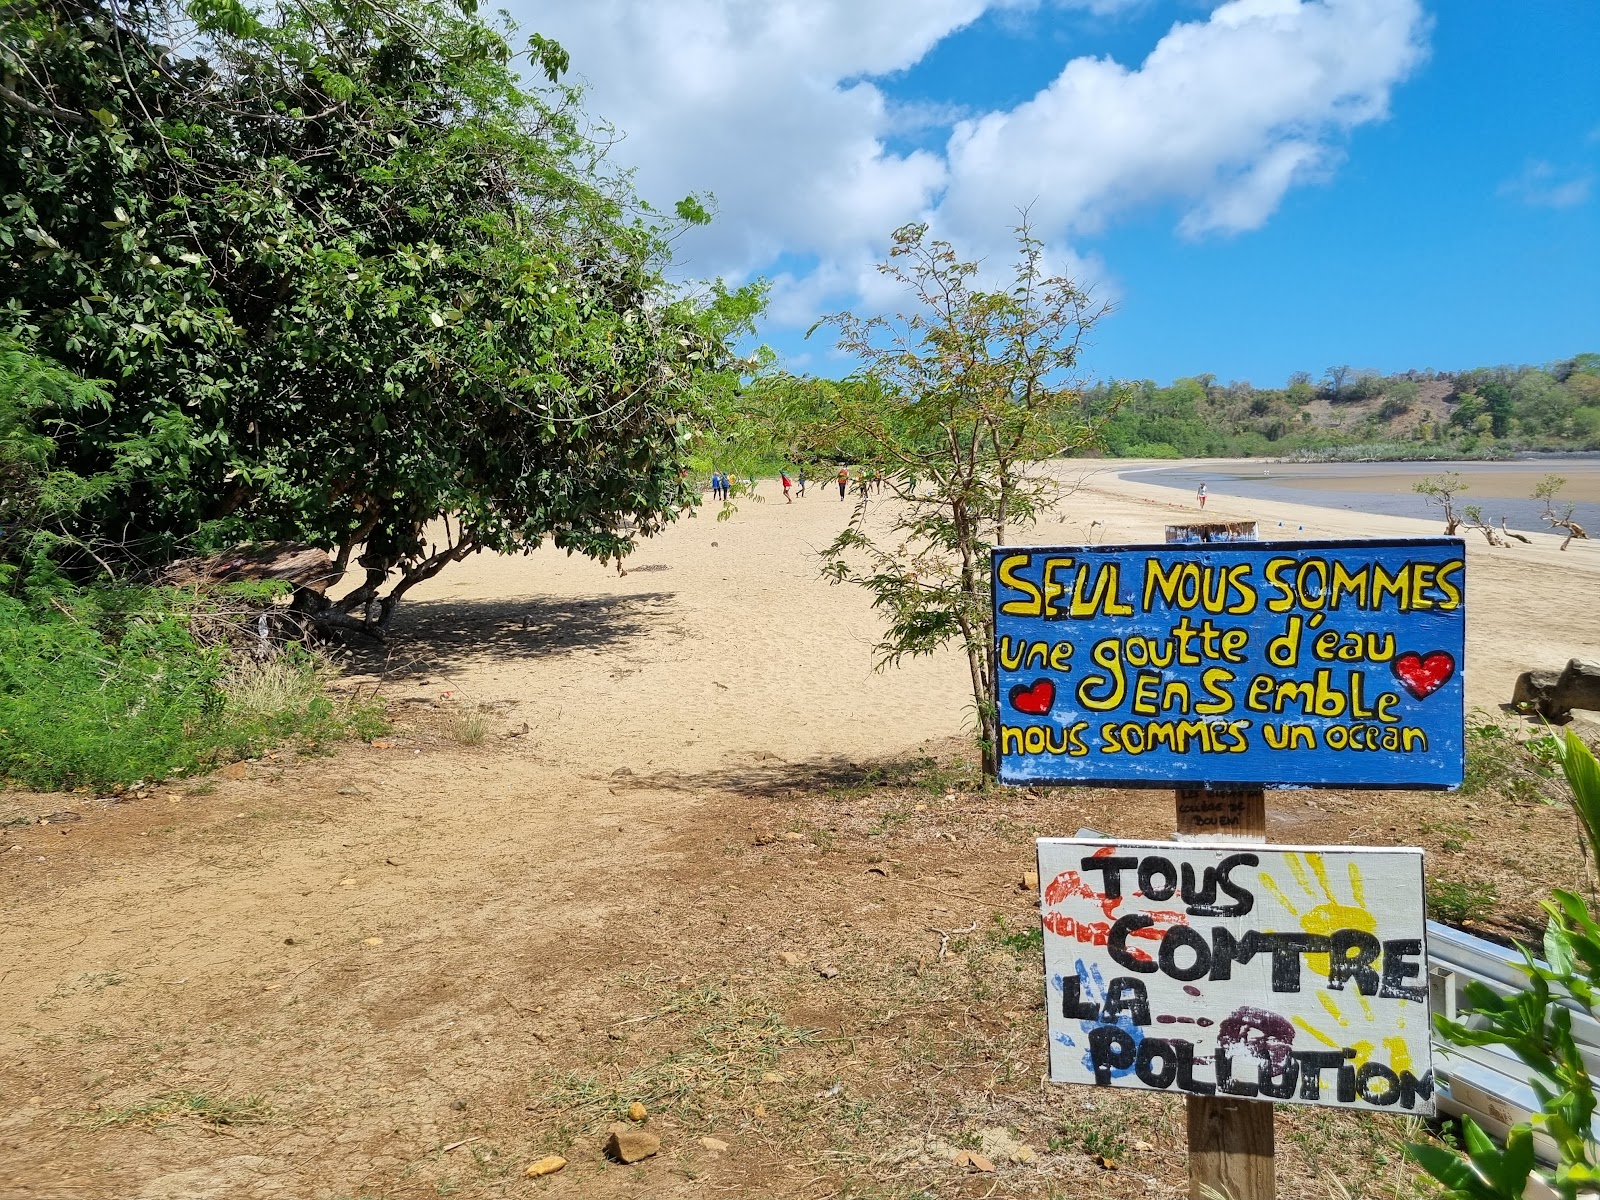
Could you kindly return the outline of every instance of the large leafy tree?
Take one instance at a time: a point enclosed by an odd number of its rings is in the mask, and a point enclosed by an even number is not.
[[[111,381],[110,403],[79,406],[57,430],[61,463],[87,476],[113,473],[126,482],[85,507],[82,534],[105,557],[146,565],[250,540],[294,539],[328,547],[341,570],[359,553],[359,583],[322,615],[382,629],[404,590],[469,552],[555,545],[599,558],[620,557],[691,500],[680,466],[707,391],[740,369],[729,347],[760,305],[758,291],[672,290],[662,277],[674,224],[706,218],[692,199],[666,217],[643,205],[590,139],[578,92],[559,84],[566,54],[538,35],[528,43],[529,86],[510,30],[425,0],[290,0],[268,11],[224,1],[13,0],[0,35],[0,263],[6,281],[0,327],[86,374]]]

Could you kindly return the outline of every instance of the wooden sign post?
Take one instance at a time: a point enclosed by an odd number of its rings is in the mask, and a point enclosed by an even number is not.
[[[1038,841],[1052,1080],[1186,1094],[1191,1200],[1273,1200],[1273,1104],[1304,1103],[1416,1114],[1432,1113],[1431,1045],[1423,962],[1425,923],[1420,850],[1266,846],[1265,787],[1448,788],[1460,786],[1464,763],[1464,544],[1456,538],[1259,543],[1247,524],[1172,528],[1165,546],[997,547],[992,558],[1000,783],[1175,789],[1175,843]]]
[[[1186,1099],[1190,1183],[1188,1200],[1214,1200],[1215,1194],[1234,1200],[1276,1200],[1274,1107],[1269,1103],[1234,1097],[1190,1096]],[[1264,789],[1225,791],[1190,788],[1176,791],[1176,837],[1212,840],[1223,838],[1265,842],[1267,836]]]
[[[1190,1200],[1209,1200],[1206,1190],[1236,1200],[1276,1200],[1274,1113],[1271,1104],[1244,1099],[1190,1096],[1187,1100],[1187,1136],[1189,1152]],[[1190,787],[1176,791],[1175,836],[1265,841],[1267,834],[1264,789],[1245,789],[1222,792]],[[1256,524],[1252,522],[1167,526],[1165,540],[1168,544],[1257,541]]]

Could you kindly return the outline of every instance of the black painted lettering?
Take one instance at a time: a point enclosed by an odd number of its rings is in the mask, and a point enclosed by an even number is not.
[[[1189,1094],[1210,1096],[1216,1092],[1216,1085],[1213,1081],[1196,1079],[1193,1074],[1194,1066],[1194,1047],[1192,1042],[1173,1038],[1172,1042],[1177,1056],[1177,1083],[1179,1088]]]
[[[1184,983],[1207,976],[1211,970],[1211,950],[1203,935],[1187,925],[1177,925],[1170,928],[1162,938],[1158,959],[1161,972],[1173,979]],[[1184,948],[1191,950],[1192,958],[1187,966],[1179,966],[1177,953]]]
[[[1434,1079],[1432,1070],[1427,1071],[1420,1079],[1407,1070],[1399,1072],[1400,1082],[1401,1107],[1409,1110],[1416,1106],[1417,1099],[1432,1100],[1434,1093]]]
[[[1234,899],[1235,904],[1218,906],[1213,910],[1195,915],[1230,916],[1245,916],[1254,909],[1254,893],[1230,879],[1230,872],[1241,867],[1253,868],[1259,865],[1259,856],[1251,853],[1241,853],[1228,856],[1218,864],[1218,881],[1222,890]]]
[[[1332,934],[1330,940],[1328,983],[1332,990],[1344,990],[1346,982],[1353,980],[1359,993],[1364,996],[1378,995],[1381,976],[1372,966],[1383,951],[1383,946],[1376,937],[1364,931],[1353,929],[1339,929]]]
[[[1344,1065],[1345,1054],[1338,1050],[1324,1051],[1294,1051],[1293,1056],[1300,1063],[1301,1077],[1300,1099],[1314,1101],[1321,1098],[1321,1070],[1336,1070]]]
[[[1217,1093],[1246,1097],[1253,1097],[1258,1093],[1257,1083],[1240,1079],[1236,1080],[1232,1075],[1232,1064],[1226,1048],[1219,1046],[1215,1049],[1214,1066]]]
[[[1178,1067],[1177,1056],[1171,1042],[1165,1039],[1147,1037],[1140,1043],[1135,1069],[1136,1076],[1148,1087],[1163,1090],[1170,1088],[1175,1079]],[[1155,1065],[1158,1060],[1160,1064],[1159,1070]]]
[[[1122,870],[1136,870],[1139,864],[1138,858],[1130,856],[1087,856],[1080,861],[1080,873],[1085,876],[1097,871],[1103,872],[1103,884],[1100,891],[1107,898],[1113,899],[1122,897],[1121,874]]]
[[[1089,1047],[1096,1085],[1109,1086],[1114,1071],[1125,1070],[1134,1066],[1137,1056],[1137,1045],[1131,1034],[1121,1027],[1100,1025],[1092,1029],[1089,1034]]]
[[[1389,1067],[1369,1060],[1356,1074],[1355,1087],[1361,1099],[1368,1103],[1380,1106],[1392,1105],[1401,1099],[1402,1090],[1399,1077]],[[1373,1084],[1381,1080],[1384,1086],[1381,1090],[1374,1089]]]
[[[1107,942],[1107,952],[1113,960],[1126,969],[1139,973],[1148,974],[1157,972],[1158,968],[1156,962],[1137,958],[1128,950],[1126,943],[1128,936],[1134,931],[1154,926],[1154,921],[1148,914],[1130,913],[1118,919],[1109,932]]]
[[[1177,869],[1171,861],[1163,857],[1151,855],[1141,859],[1138,870],[1139,887],[1145,898],[1155,901],[1163,901],[1169,899],[1175,892],[1179,878]],[[1156,882],[1159,875],[1160,883]]]
[[[1258,1085],[1260,1095],[1271,1099],[1288,1100],[1293,1099],[1300,1071],[1299,1063],[1291,1056],[1281,1072],[1276,1074],[1272,1073],[1270,1063],[1263,1063],[1260,1068]]]
[[[1063,1001],[1062,1010],[1063,1016],[1068,1019],[1091,1021],[1097,1020],[1099,1016],[1100,1006],[1091,1000],[1085,1000],[1082,996],[1082,978],[1076,974],[1062,978]]]
[[[1107,987],[1105,1005],[1098,1015],[1099,1020],[1106,1023],[1114,1023],[1121,1014],[1127,1013],[1135,1026],[1146,1026],[1152,1023],[1147,991],[1142,980],[1135,977],[1114,977]]]
[[[1423,1002],[1426,998],[1426,986],[1406,982],[1412,979],[1420,977],[1421,969],[1420,963],[1412,960],[1423,952],[1420,939],[1408,938],[1404,939],[1391,939],[1383,941],[1383,964],[1382,981],[1379,995],[1385,998],[1394,998]]]

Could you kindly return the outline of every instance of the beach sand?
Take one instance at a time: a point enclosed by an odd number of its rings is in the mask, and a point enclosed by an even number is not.
[[[708,771],[764,753],[787,760],[887,754],[963,731],[971,703],[964,661],[954,649],[883,672],[873,670],[880,623],[861,589],[824,583],[817,552],[844,526],[853,505],[820,488],[789,505],[769,480],[725,522],[706,510],[640,545],[623,578],[595,564],[545,551],[518,558],[477,556],[417,589],[397,618],[398,634],[421,657],[399,694],[429,700],[441,692],[513,705],[508,714],[539,726],[544,754],[597,769]],[[1577,543],[1562,553],[1556,536],[1534,533],[1533,544],[1491,549],[1480,536],[1468,541],[1468,704],[1489,709],[1508,699],[1516,674],[1600,652],[1600,543]],[[1161,542],[1167,524],[1201,517],[1191,498],[1118,474],[1136,463],[1057,464],[1072,490],[1057,515],[1020,538],[1031,544]],[[1440,522],[1229,496],[1213,489],[1205,520],[1257,520],[1262,539],[1439,535]],[[1223,463],[1179,464],[1216,471]]]

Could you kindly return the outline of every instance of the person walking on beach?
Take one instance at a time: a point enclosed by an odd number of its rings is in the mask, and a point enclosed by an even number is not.
[[[797,481],[797,495],[802,498],[806,495],[806,470],[802,467],[798,470]]]
[[[786,503],[792,503],[792,497],[790,493],[792,484],[790,479],[786,472],[780,472],[781,486]]]
[[[1203,511],[1206,505],[1207,491],[1206,484],[1202,481],[1199,485],[1197,492],[1197,498],[1199,506]]]
[[[849,477],[848,467],[840,466],[837,476],[840,502],[846,500],[846,494]]]

